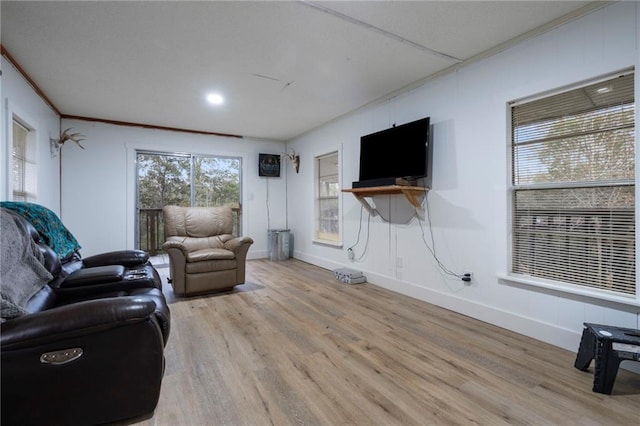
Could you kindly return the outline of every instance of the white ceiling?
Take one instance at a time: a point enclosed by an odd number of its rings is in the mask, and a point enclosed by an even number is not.
[[[166,1],[33,1],[1,1],[1,44],[62,114],[168,127],[282,140],[287,140],[333,119],[554,21],[590,11],[598,5],[587,1],[332,1],[328,2]],[[219,108],[206,103],[205,95],[213,90],[224,95],[227,101]]]

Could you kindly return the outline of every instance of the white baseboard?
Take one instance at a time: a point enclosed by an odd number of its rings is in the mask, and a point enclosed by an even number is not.
[[[418,299],[485,322],[531,337],[574,352],[578,349],[582,331],[577,332],[505,311],[493,307],[427,288],[380,274],[364,271],[368,282],[398,293]],[[353,264],[340,264],[295,251],[294,257],[304,261],[330,270],[340,267],[354,267]]]
[[[483,304],[458,297],[454,295],[418,286],[414,284],[387,276],[363,271],[367,278],[367,282],[378,286],[473,318],[535,339],[577,353],[582,332],[568,329]],[[299,252],[294,252],[294,257],[301,260],[329,270],[346,267],[354,268],[353,263],[341,264]],[[619,367],[640,374],[640,363],[628,361],[623,361]]]

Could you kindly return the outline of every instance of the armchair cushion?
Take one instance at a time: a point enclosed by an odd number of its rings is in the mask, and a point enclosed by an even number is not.
[[[166,238],[165,247],[163,248],[172,247],[176,247],[186,253],[199,250],[213,248],[223,248],[225,243],[226,242],[233,238],[232,235],[224,234],[225,235],[220,235],[204,237],[172,236]]]
[[[215,248],[205,249],[190,252],[187,255],[187,262],[199,262],[209,260],[231,260],[235,259],[235,254],[231,251],[223,249]]]
[[[168,235],[178,235],[199,238],[227,234],[231,234],[233,230],[233,222],[230,214],[221,214],[220,211],[228,209],[230,213],[230,208],[226,207],[214,208],[196,208],[173,206],[164,206],[165,233]]]

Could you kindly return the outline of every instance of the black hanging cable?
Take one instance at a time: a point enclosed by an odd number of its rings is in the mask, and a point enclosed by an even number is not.
[[[268,181],[269,183],[269,178],[267,177],[265,178],[266,184],[266,201],[267,219],[268,229],[270,229],[270,219],[269,200],[269,186]]]
[[[446,274],[463,280],[464,275],[456,273],[452,271],[443,264],[437,256],[435,250],[435,245],[430,214],[428,202],[427,198],[429,194],[426,194],[423,202],[427,215],[429,234],[430,234],[431,246],[427,243],[424,229],[422,224],[422,220],[418,216],[418,221],[421,231],[422,236],[422,240],[436,262],[437,266]]]
[[[367,237],[365,242],[365,246],[362,254],[356,259],[352,256],[354,248],[359,244],[362,227],[362,218],[364,207],[361,205],[359,224],[359,227],[357,235],[357,239],[355,243],[350,247],[347,250],[349,254],[349,259],[353,261],[359,261],[364,258],[368,248],[369,238],[370,232],[370,224],[371,214],[368,215],[367,224]]]

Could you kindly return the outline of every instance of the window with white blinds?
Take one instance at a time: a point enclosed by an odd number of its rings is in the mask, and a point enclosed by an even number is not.
[[[339,181],[338,152],[333,152],[315,158],[316,180],[316,221],[315,238],[317,241],[335,244],[340,242],[340,228]]]
[[[531,101],[517,102],[511,106],[512,130],[512,237],[511,273],[628,296],[636,296],[635,221],[635,128],[634,73],[630,71],[609,78]]]
[[[36,166],[35,143],[29,137],[29,129],[14,119],[13,124],[12,152],[13,198],[14,201],[26,201],[31,202],[37,200],[36,187]]]

